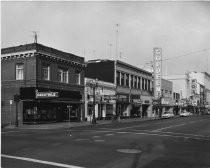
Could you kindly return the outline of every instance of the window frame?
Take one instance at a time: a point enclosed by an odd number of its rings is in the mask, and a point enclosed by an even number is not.
[[[50,65],[48,64],[42,64],[41,75],[42,80],[44,80],[49,81],[50,79]],[[45,76],[45,70],[48,70],[46,71],[47,73],[47,79]]]
[[[23,80],[24,78],[24,64],[22,63],[17,63],[15,66],[16,72],[15,70],[16,74],[15,77],[16,75],[16,80]],[[19,65],[23,66],[21,67],[23,68],[18,68]],[[19,70],[21,72],[23,73],[18,73],[17,71]],[[20,74],[22,75],[17,75]]]
[[[61,68],[59,67],[57,71],[58,81],[58,82],[65,83],[69,83],[69,72],[67,68]]]

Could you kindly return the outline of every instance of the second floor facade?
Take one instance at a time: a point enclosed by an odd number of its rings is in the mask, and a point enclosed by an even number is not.
[[[68,90],[74,87],[78,88],[84,88],[84,69],[85,67],[84,58],[68,53],[63,52],[40,44],[32,43],[34,44],[28,44],[21,46],[12,47],[6,48],[1,49],[1,73],[2,85],[6,87],[13,85],[17,87],[38,87],[60,89],[64,89]]]

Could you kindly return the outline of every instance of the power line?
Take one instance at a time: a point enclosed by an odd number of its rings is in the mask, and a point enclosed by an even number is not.
[[[203,52],[209,50],[210,50],[210,48],[206,48],[204,49],[195,51],[187,53],[188,54],[185,54],[173,57],[164,59],[161,60],[164,61],[165,61],[178,58],[188,56],[192,54]],[[147,62],[143,64],[138,64],[141,65],[147,65],[152,63],[155,61],[151,61]]]
[[[174,59],[182,57],[188,56],[192,54],[203,52],[209,50],[210,50],[210,48],[206,48],[204,49],[195,51],[187,53],[188,54],[185,54],[178,56],[173,57],[161,60],[163,61],[170,60],[170,59]]]

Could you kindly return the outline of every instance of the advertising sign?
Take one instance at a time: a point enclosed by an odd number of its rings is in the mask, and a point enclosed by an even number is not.
[[[154,48],[153,47],[154,61],[154,94],[155,98],[159,98],[161,95],[161,77],[162,73],[161,75],[162,71],[162,48],[156,48],[158,47]]]
[[[36,91],[36,98],[53,98],[58,97],[58,92],[40,92]]]
[[[196,79],[192,79],[191,82],[191,91],[192,95],[195,95],[197,92],[197,80]]]

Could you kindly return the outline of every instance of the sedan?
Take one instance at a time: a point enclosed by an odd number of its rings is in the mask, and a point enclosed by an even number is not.
[[[174,116],[174,114],[170,112],[165,112],[164,114],[163,112],[162,118],[173,118]]]
[[[193,115],[189,112],[185,111],[180,113],[180,117],[185,117]]]

